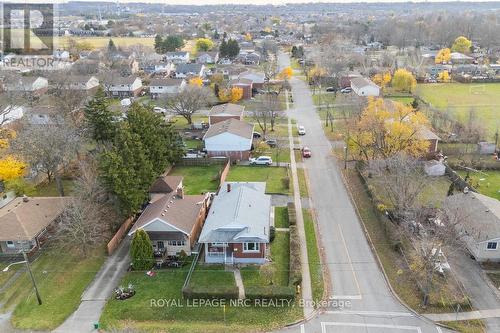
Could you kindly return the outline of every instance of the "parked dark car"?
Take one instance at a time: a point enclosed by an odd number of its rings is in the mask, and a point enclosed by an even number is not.
[[[326,92],[335,92],[338,90],[334,87],[327,87],[326,90]]]
[[[269,139],[265,141],[267,145],[268,145],[272,148],[276,147],[277,145],[277,140],[275,139]]]

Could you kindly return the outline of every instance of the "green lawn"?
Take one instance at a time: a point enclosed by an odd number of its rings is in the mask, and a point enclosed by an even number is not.
[[[335,93],[331,92],[327,92],[323,89],[322,92],[317,91],[316,94],[312,95],[312,97],[313,101],[316,106],[329,104],[333,106],[335,102]]]
[[[56,183],[57,182],[53,181],[49,183],[43,183],[35,187],[35,192],[32,196],[47,197],[58,197],[59,193],[57,189]],[[72,192],[74,188],[75,181],[70,179],[63,179],[62,181],[63,185],[64,193],[66,196],[71,195]]]
[[[275,207],[274,209],[275,223],[275,227],[278,228],[289,228],[288,211],[287,207]]]
[[[480,193],[500,200],[500,170],[485,170],[484,173],[470,173],[472,186],[476,188]],[[461,176],[465,178],[467,171],[457,171]]]
[[[83,258],[67,252],[52,250],[47,250],[31,265],[41,296],[43,304],[39,306],[33,291],[31,281],[26,273],[22,273],[12,286],[0,294],[0,303],[5,302],[5,310],[14,308],[12,323],[14,327],[29,330],[52,330],[61,324],[79,305],[81,295],[86,287],[92,280],[104,261],[104,250],[99,248]]]
[[[203,287],[218,286],[236,286],[233,272],[225,271],[224,266],[222,265],[206,265],[198,264],[192,275],[190,282],[190,285],[194,286],[194,285]]]
[[[183,139],[184,144],[185,144],[187,149],[198,149],[203,148],[204,144],[202,140],[192,139]]]
[[[492,139],[492,136],[500,124],[500,83],[474,84],[450,83],[444,84],[422,84],[417,86],[417,94],[433,106],[444,111],[449,109],[451,113],[462,123],[466,123],[469,118],[469,111],[472,107],[477,114],[477,118],[487,127],[490,135],[487,139]]]
[[[190,126],[185,118],[180,116],[176,116],[171,119],[172,124],[175,129],[185,129],[190,128]],[[203,122],[208,123],[208,116],[197,115],[195,114],[192,118],[192,123],[199,123]]]
[[[217,190],[219,185],[219,173],[222,167],[221,165],[211,165],[209,166],[175,166],[169,174],[170,175],[184,176],[183,184],[185,188],[185,193],[189,195],[195,195],[208,192],[213,192]]]
[[[252,166],[232,166],[226,181],[255,182],[266,182],[266,192],[271,193],[290,194],[290,186],[285,186],[283,179],[288,177],[288,173],[286,168],[282,167],[253,166]]]
[[[299,185],[300,195],[302,197],[307,197],[309,196],[308,191],[307,182],[305,174],[305,170],[302,168],[297,168],[297,172]]]
[[[273,283],[284,286],[288,285],[289,281],[289,261],[290,257],[289,242],[289,232],[277,232],[274,240],[271,244],[271,257],[276,269],[276,275]]]
[[[317,302],[321,300],[323,296],[324,286],[323,279],[323,275],[320,257],[315,230],[314,223],[313,219],[309,210],[303,208],[304,226],[305,230],[307,247],[309,267],[310,272],[312,289],[313,295],[313,300]]]
[[[411,105],[414,99],[413,97],[409,96],[385,96],[386,99],[389,99],[393,101],[401,103],[405,105]]]
[[[167,326],[169,332],[201,332],[205,333],[228,332],[244,332],[267,331],[277,328],[301,318],[301,309],[297,307],[240,307],[230,306],[228,301],[225,312],[223,306],[188,307],[186,302],[182,298],[181,290],[187,271],[187,267],[179,270],[160,270],[154,277],[150,277],[142,272],[128,272],[121,284],[126,285],[132,283],[136,290],[136,295],[128,300],[122,301],[111,299],[106,305],[100,320],[104,328],[108,330],[114,327],[121,329],[129,327],[143,331],[155,332],[164,331]],[[153,299],[178,300],[176,305],[155,306]]]

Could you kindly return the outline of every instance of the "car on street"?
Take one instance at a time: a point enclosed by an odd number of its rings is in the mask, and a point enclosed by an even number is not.
[[[253,137],[254,139],[258,139],[262,137],[262,134],[258,132],[253,132]]]
[[[342,93],[350,93],[352,92],[352,88],[351,87],[347,87],[342,89],[339,91]]]
[[[298,134],[300,135],[304,135],[306,134],[305,127],[303,126],[298,126]]]
[[[338,90],[334,87],[327,87],[326,90],[326,92],[335,92]]]
[[[271,157],[267,156],[260,156],[256,158],[250,158],[250,164],[253,165],[263,165],[270,166],[273,162]]]
[[[312,155],[310,148],[306,147],[303,147],[302,150],[302,156],[305,158],[310,158]]]
[[[277,140],[275,139],[269,139],[264,142],[270,147],[273,148],[277,146]]]

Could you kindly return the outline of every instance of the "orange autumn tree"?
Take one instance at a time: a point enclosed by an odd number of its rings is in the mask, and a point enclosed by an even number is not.
[[[410,107],[397,102],[387,101],[381,98],[370,98],[367,106],[358,118],[349,123],[348,128],[348,142],[349,148],[352,154],[366,160],[371,160],[381,158],[385,159],[398,153],[403,152],[411,156],[416,157],[423,156],[428,150],[429,142],[420,138],[418,133],[430,124],[424,113],[416,112]]]
[[[219,90],[219,100],[223,102],[230,102],[234,103],[237,102],[242,99],[243,95],[243,89],[239,87],[234,87],[230,88],[224,89]]]
[[[203,84],[203,80],[199,77],[194,77],[190,79],[189,82],[190,85],[201,87]]]
[[[278,78],[285,80],[288,80],[292,77],[293,73],[293,69],[290,67],[286,67],[278,74]]]

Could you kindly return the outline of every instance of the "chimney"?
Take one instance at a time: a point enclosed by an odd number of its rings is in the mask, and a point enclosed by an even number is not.
[[[229,183],[227,183],[227,191],[228,193],[231,192],[231,184]]]
[[[181,199],[185,198],[184,197],[183,187],[182,186],[178,186],[180,187],[177,187],[176,193],[177,197],[179,197]]]

